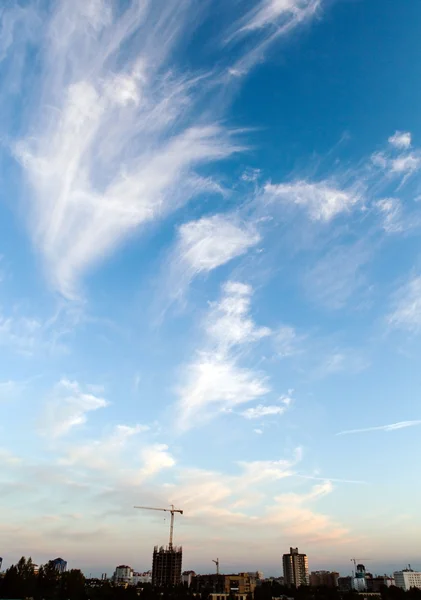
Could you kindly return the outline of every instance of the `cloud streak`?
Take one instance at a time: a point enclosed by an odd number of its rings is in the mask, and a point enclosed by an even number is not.
[[[337,433],[338,436],[343,435],[362,433],[376,431],[384,431],[388,432],[410,427],[417,426],[421,425],[421,420],[414,420],[410,421],[404,421],[391,424],[387,425],[358,429],[352,430],[348,430]]]

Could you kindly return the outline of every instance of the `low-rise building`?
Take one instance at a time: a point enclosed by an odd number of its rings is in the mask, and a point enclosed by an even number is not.
[[[253,594],[256,586],[256,574],[251,575],[245,572],[244,573],[225,575],[224,588],[225,593],[242,594]]]
[[[251,574],[244,572],[236,574],[220,574],[198,575],[192,578],[191,583],[191,587],[193,591],[200,592],[207,591],[212,595],[220,596],[225,594],[238,595],[242,595],[253,594],[256,587],[256,577],[255,573]]]
[[[137,572],[133,573],[132,581],[132,585],[135,585],[148,584],[152,583],[152,571],[148,571],[146,572]]]
[[[350,576],[347,576],[343,577],[339,577],[338,580],[338,585],[339,591],[344,592],[350,591],[353,587],[353,578]]]
[[[392,577],[386,575],[382,576],[377,576],[372,577],[366,577],[367,589],[368,592],[380,592],[383,586],[389,587],[396,584]]]
[[[396,587],[398,587],[406,591],[410,590],[412,588],[417,588],[421,589],[421,572],[412,570],[413,569],[409,568],[401,571],[394,572],[394,578]]]

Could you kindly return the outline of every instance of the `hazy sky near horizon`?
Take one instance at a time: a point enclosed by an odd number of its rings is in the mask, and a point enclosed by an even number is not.
[[[219,557],[223,571],[260,569],[274,575],[281,573],[280,555],[294,545],[309,556],[310,568],[351,570],[350,557],[369,557],[368,570],[421,566],[418,460],[420,455],[421,213],[421,2],[384,0],[12,0],[1,3],[0,16],[0,479],[2,555],[6,566],[25,554],[40,563],[59,555],[87,572],[102,573],[124,562],[142,571],[150,568],[153,545],[167,542],[169,521],[164,514],[133,510],[135,504],[164,507],[173,503],[185,512],[176,518],[175,542],[184,546],[184,569],[214,571],[212,559]]]

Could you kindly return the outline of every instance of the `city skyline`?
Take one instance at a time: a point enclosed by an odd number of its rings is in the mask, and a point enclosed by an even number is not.
[[[111,572],[119,563],[148,571],[154,546],[167,545],[170,522],[167,513],[134,510],[134,505],[177,509],[173,544],[183,547],[183,567],[203,572],[219,556],[223,571],[281,573],[282,553],[297,547],[309,556],[309,568],[351,572],[350,557],[363,555],[367,569],[382,573],[421,563],[420,482],[412,476],[421,441],[419,361],[421,324],[421,157],[420,88],[418,81],[420,3],[377,0],[9,0],[0,10],[0,472],[2,568],[31,553],[39,564],[59,555],[88,573]]]

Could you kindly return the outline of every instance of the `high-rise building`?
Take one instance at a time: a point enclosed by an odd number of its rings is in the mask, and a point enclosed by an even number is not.
[[[406,591],[410,590],[412,587],[421,588],[421,572],[415,571],[410,568],[398,572],[394,572],[394,578],[396,587],[398,587]]]
[[[285,585],[298,587],[304,585],[309,585],[308,559],[306,554],[299,554],[298,548],[290,548],[290,554],[283,554],[283,569]]]
[[[311,572],[310,577],[310,585],[314,587],[326,586],[327,587],[334,588],[338,587],[339,572],[333,572],[322,570],[318,571]]]
[[[181,582],[182,562],[182,547],[173,547],[171,544],[171,547],[167,548],[155,546],[153,554],[152,575],[152,583],[156,586],[176,585]]]

